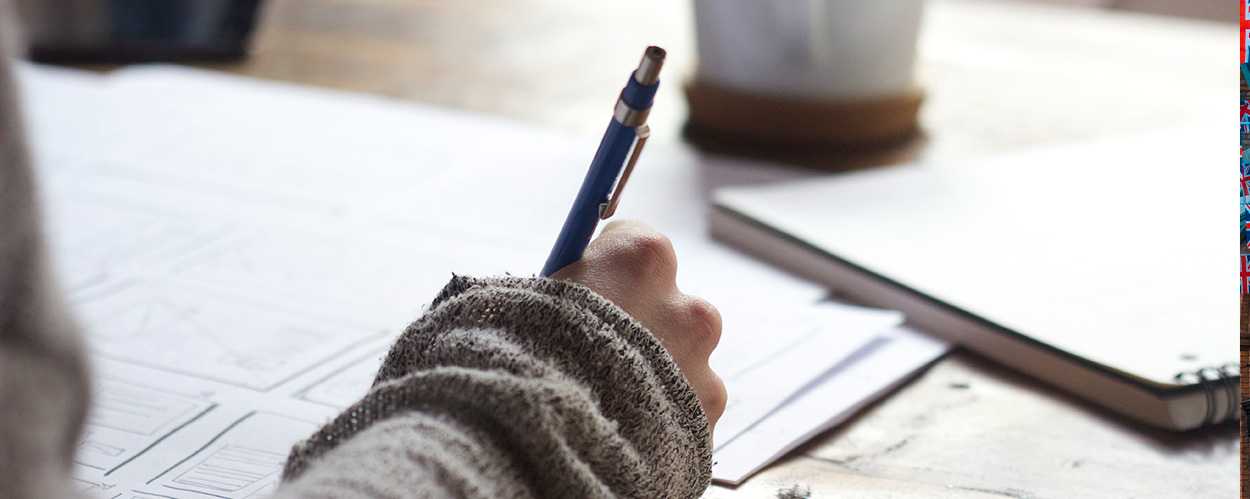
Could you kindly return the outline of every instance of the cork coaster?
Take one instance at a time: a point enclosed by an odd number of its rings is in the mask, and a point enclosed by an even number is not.
[[[749,94],[702,84],[696,81],[685,87],[690,112],[686,135],[694,142],[747,141],[758,144],[817,146],[850,149],[879,146],[897,141],[917,133],[917,114],[923,99],[923,90],[918,86],[903,94],[886,98],[869,100],[809,100]]]

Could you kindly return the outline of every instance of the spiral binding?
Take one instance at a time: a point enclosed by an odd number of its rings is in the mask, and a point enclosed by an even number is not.
[[[1202,367],[1195,371],[1178,373],[1174,378],[1176,382],[1183,384],[1197,384],[1202,388],[1206,401],[1206,410],[1202,426],[1208,426],[1227,421],[1235,420],[1238,416],[1237,412],[1239,404],[1234,401],[1239,400],[1238,373],[1236,364],[1226,364],[1219,367]],[[1223,417],[1218,417],[1220,412],[1216,407],[1218,392],[1221,388],[1225,391],[1225,408]]]

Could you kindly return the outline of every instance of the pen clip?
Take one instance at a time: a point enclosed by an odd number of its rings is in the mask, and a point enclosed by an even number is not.
[[[644,123],[636,126],[637,141],[630,157],[624,168],[620,178],[612,195],[605,203],[601,203],[599,207],[599,219],[605,220],[612,216],[615,212],[623,189],[640,155],[642,149],[650,135],[650,130],[648,124]]]

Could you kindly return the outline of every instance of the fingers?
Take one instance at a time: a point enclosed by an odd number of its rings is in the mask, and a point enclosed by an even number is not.
[[[709,358],[721,339],[722,321],[719,311],[709,302],[699,297],[679,293],[669,299],[664,308],[667,312],[663,318],[647,326],[670,354],[698,396],[703,409],[713,430],[717,421],[723,413],[727,402],[727,393],[723,381],[710,367]]]
[[[706,300],[695,296],[682,294],[683,302],[681,306],[681,315],[686,321],[687,336],[692,344],[692,349],[695,354],[709,356],[718,344],[721,337],[722,325],[722,319],[718,309]]]
[[[645,325],[655,316],[663,312],[659,307],[666,298],[678,292],[676,286],[676,254],[669,239],[641,222],[627,221],[616,221],[605,226],[599,237],[589,244],[582,258],[553,274],[552,278],[571,280],[589,287],[625,310]]]
[[[723,414],[728,400],[728,394],[722,379],[709,368],[696,371],[682,371],[696,392],[709,423],[710,430],[714,431],[716,423]]]
[[[607,225],[596,240],[589,245],[584,258],[601,259],[630,272],[632,277],[641,281],[657,281],[675,284],[677,265],[676,254],[671,242],[667,237],[643,223],[625,220],[613,222]]]
[[[664,325],[666,329],[652,332],[663,341],[666,349],[675,356],[691,357],[705,362],[719,342],[722,328],[721,317],[718,310],[710,303],[704,299],[679,292],[665,300],[659,307],[661,311],[656,322]],[[676,334],[667,334],[671,331]]]
[[[634,221],[614,221],[604,227],[599,236],[588,245],[582,259],[553,274],[552,278],[571,280],[587,286],[614,303],[635,318],[655,336],[669,353],[698,395],[710,425],[714,425],[724,411],[727,397],[723,381],[713,372],[708,363],[709,356],[720,341],[722,321],[719,311],[707,300],[681,293],[676,284],[677,257],[672,244],[667,237],[642,223]]]

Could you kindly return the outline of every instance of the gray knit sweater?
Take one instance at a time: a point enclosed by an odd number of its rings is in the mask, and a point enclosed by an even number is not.
[[[452,497],[696,497],[708,486],[711,466],[711,441],[707,422],[695,393],[656,339],[618,307],[582,286],[546,279],[455,277],[435,300],[429,312],[409,327],[391,350],[369,395],[292,451],[277,497],[363,498]],[[10,17],[0,31],[0,499],[42,499],[76,497],[70,482],[72,459],[89,403],[88,373],[82,340],[51,279],[41,231],[33,177],[20,120],[9,55],[17,52]]]
[[[697,497],[710,483],[711,441],[707,422],[695,393],[661,345],[648,331],[610,302],[582,286],[554,280],[511,278],[479,279],[456,276],[436,299],[428,313],[410,326],[391,349],[368,395],[291,452],[278,497]]]

